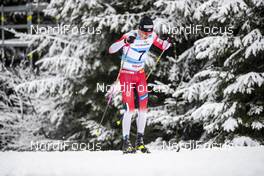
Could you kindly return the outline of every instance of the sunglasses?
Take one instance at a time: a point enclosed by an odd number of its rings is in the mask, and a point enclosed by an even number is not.
[[[146,32],[141,30],[141,34],[146,35],[144,36],[148,36],[152,34],[152,30],[151,32]]]

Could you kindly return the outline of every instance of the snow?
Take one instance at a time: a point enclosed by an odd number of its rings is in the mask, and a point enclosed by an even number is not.
[[[263,128],[264,126],[263,124],[257,121],[253,121],[255,122],[252,122],[251,126],[254,130],[255,129],[259,130]]]
[[[188,100],[188,102],[192,102],[196,100],[204,100],[208,99],[210,102],[210,98],[214,98],[214,95],[220,82],[217,78],[210,78],[212,79],[207,79],[203,81],[197,82],[199,83],[194,83],[182,89],[180,89],[175,92],[174,92],[173,96],[177,97],[177,96],[182,94],[182,98],[186,100]]]
[[[225,131],[230,132],[228,131],[233,131],[238,127],[238,123],[236,119],[232,118],[230,118],[226,120],[222,125]]]
[[[255,41],[257,40],[261,40],[262,36],[262,35],[259,29],[255,29],[253,30],[245,36],[242,40],[244,46],[250,45],[251,44]]]
[[[260,115],[261,113],[262,111],[263,113],[264,107],[260,105],[250,104],[250,109],[247,114],[251,116],[254,115]]]
[[[226,15],[231,11],[237,15],[241,14],[239,12],[243,10],[245,12],[248,7],[243,0],[232,0],[234,1],[227,0],[223,0],[219,2],[220,6],[217,11],[216,9],[215,11],[211,16],[209,19],[209,21],[214,21],[212,20],[218,19],[218,21],[224,22],[226,19]]]
[[[252,0],[252,1],[254,4],[255,5],[258,7],[263,6],[264,4],[264,2],[261,0]]]
[[[229,14],[232,13],[239,17],[243,15],[244,14],[240,12],[242,11],[246,11],[248,8],[247,4],[242,0],[235,0],[231,1],[227,0],[209,0],[202,3],[198,5],[200,6],[196,7],[193,17],[198,20],[202,20],[200,19],[205,16],[205,15],[210,17],[209,18],[208,20],[209,22],[217,20],[218,21],[222,23],[223,23],[230,18],[225,17]]]
[[[119,151],[109,151],[105,152],[101,151],[95,152],[84,151],[78,152],[4,152],[0,153],[0,168],[2,176],[76,176],[97,176],[101,175],[126,176],[144,175],[145,176],[154,175],[174,176],[178,175],[183,176],[213,176],[259,176],[263,175],[264,171],[263,163],[264,163],[264,147],[235,147],[233,148],[222,148],[186,150],[183,150],[179,152],[171,151],[155,151],[150,154],[138,154],[124,155]]]
[[[210,118],[210,116],[219,116],[221,114],[225,107],[225,104],[223,103],[207,102],[205,103],[194,111],[191,115],[192,116],[194,120],[201,119],[202,119],[206,120]]]
[[[98,136],[97,139],[99,141],[104,141],[108,139],[109,138],[114,135],[114,130],[109,130],[105,127],[101,125],[99,125],[96,121],[92,120],[88,120],[84,118],[79,121],[81,121],[83,126],[85,127],[83,128],[89,129],[90,133],[94,136]]]
[[[246,49],[245,56],[247,58],[252,54],[255,56],[257,56],[257,54],[264,50],[264,38],[262,38],[262,39],[258,41],[257,39],[254,43],[253,43]]]
[[[245,36],[242,40],[244,46],[248,46],[245,53],[245,57],[248,58],[252,53],[255,56],[257,56],[258,53],[264,50],[264,38],[261,33],[259,29],[255,29],[253,30]]]
[[[225,52],[226,45],[227,47],[229,43],[229,38],[225,36],[209,36],[198,40],[194,43],[195,47],[196,59],[201,60],[207,58],[212,59],[216,59],[216,56],[218,56]]]
[[[34,80],[27,82],[22,83],[15,87],[16,91],[18,92],[37,93],[35,94],[39,97],[42,95],[46,94],[48,90],[51,93],[56,91],[56,90],[64,94],[68,93],[72,88],[68,80],[67,82],[66,78],[58,76],[50,76],[50,77],[38,80]],[[66,91],[65,88],[65,87],[67,87]]]
[[[225,96],[226,95],[228,94],[240,92],[243,93],[251,94],[254,89],[253,90],[253,86],[258,85],[256,86],[261,87],[264,83],[264,73],[250,72],[249,73],[242,75],[239,76],[234,83],[230,84],[224,91]]]
[[[2,41],[2,39],[0,44],[3,44],[5,46],[12,46],[23,47],[27,46],[25,47],[29,46],[29,42],[27,41],[26,41],[19,39],[9,39]]]
[[[233,144],[236,146],[260,146],[260,144],[256,141],[250,138],[251,137],[243,136],[237,136],[239,137],[235,137],[232,141],[232,145]]]
[[[58,24],[75,27],[86,27],[90,33],[89,27],[99,29],[101,35],[94,35],[58,34],[35,34],[19,33],[12,29],[5,29],[20,38],[3,41],[8,45],[32,45],[34,49],[28,53],[12,49],[6,54],[0,50],[6,57],[3,62],[11,60],[11,65],[2,71],[0,66],[0,80],[2,84],[0,92],[0,128],[0,138],[4,139],[5,147],[16,146],[16,149],[23,149],[33,137],[33,132],[38,135],[47,134],[56,138],[63,133],[71,139],[82,139],[100,134],[97,139],[108,145],[108,141],[117,141],[114,136],[119,133],[121,129],[115,129],[110,125],[114,118],[105,118],[102,128],[98,123],[105,107],[105,100],[94,92],[94,82],[110,81],[118,70],[114,57],[108,55],[107,51],[109,44],[126,32],[137,28],[138,20],[147,13],[154,21],[156,32],[161,36],[167,32],[157,30],[166,25],[174,46],[174,51],[169,60],[164,59],[159,65],[155,65],[153,59],[147,60],[147,67],[156,71],[149,82],[157,79],[156,86],[168,84],[169,88],[161,94],[151,95],[148,122],[149,126],[161,132],[157,135],[169,138],[175,138],[189,137],[188,130],[195,130],[194,122],[202,125],[205,131],[202,138],[214,140],[213,132],[218,133],[217,139],[232,139],[233,135],[237,133],[251,136],[259,140],[263,139],[263,135],[258,131],[255,136],[254,130],[264,130],[262,99],[260,95],[264,84],[264,75],[260,59],[264,50],[264,41],[260,9],[263,9],[264,0],[253,0],[248,2],[244,0],[201,0],[197,1],[187,0],[168,0],[144,1],[134,4],[128,1],[70,0],[51,0],[45,12],[50,15],[47,21],[53,21],[52,27]],[[176,171],[166,160],[178,163],[185,161],[181,154],[155,152],[150,158],[153,162],[141,165],[154,171],[145,175],[157,174],[162,176],[161,171],[166,170],[165,175],[182,174],[182,164]],[[107,158],[101,164],[111,163],[117,174],[128,174],[118,167],[128,167],[118,160],[120,152],[94,153],[88,153],[82,152],[83,157],[81,165],[85,173],[92,175],[98,167],[86,170],[85,166],[100,157]],[[206,34],[205,30],[197,33],[193,29],[190,36],[186,32],[174,34],[172,28],[182,29],[189,26],[194,27],[201,24],[204,28],[221,27],[235,29],[233,35],[216,35]],[[51,159],[51,172],[56,175],[56,162],[61,155],[56,153],[44,153],[33,153],[40,157],[40,164]],[[65,161],[66,173],[70,174],[73,167],[66,162],[78,163],[79,153],[67,152],[60,161]],[[121,109],[121,94],[114,95],[110,110],[106,112],[115,116],[124,113]],[[30,170],[28,166],[32,160],[27,160],[27,157],[32,158],[31,153],[17,153],[18,157],[25,160],[25,169]],[[21,56],[25,57],[26,54],[34,56],[34,60],[21,60],[21,64],[17,65]],[[137,154],[134,161],[127,160],[128,166],[142,160]],[[49,169],[41,169],[42,165],[39,172],[48,175]],[[158,166],[155,162],[161,161],[163,158],[165,166]],[[245,131],[235,130],[239,127],[245,127],[251,129]],[[184,164],[195,167],[189,160]],[[243,108],[253,103],[257,104],[249,108]],[[81,128],[73,128],[75,124],[79,124]],[[33,163],[33,168],[38,168],[37,163]],[[20,171],[14,168],[14,175]],[[204,175],[206,169],[198,173]],[[184,131],[183,137],[178,131]],[[42,156],[48,159],[43,161]],[[139,167],[139,171],[145,171]],[[123,157],[125,163],[127,158]],[[25,173],[29,175],[35,173]]]
[[[160,6],[165,5],[165,10],[164,8],[163,13],[167,14],[171,14],[178,10],[179,10],[184,13],[185,18],[186,17],[190,15],[191,14],[191,10],[193,10],[188,6],[192,3],[189,3],[189,0],[177,0],[175,1],[159,0],[154,3],[154,6],[158,7],[162,7]]]

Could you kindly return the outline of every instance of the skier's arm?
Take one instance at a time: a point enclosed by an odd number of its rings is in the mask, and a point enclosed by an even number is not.
[[[164,40],[160,39],[156,33],[154,33],[154,39],[153,44],[157,47],[162,50],[166,50],[171,46],[171,42],[170,44],[167,40]]]
[[[127,46],[134,42],[134,41],[136,38],[136,33],[132,32],[131,32],[124,34],[119,40],[112,44],[109,48],[109,52],[110,54],[115,53],[120,50],[123,46]]]
[[[112,44],[109,48],[109,53],[112,54],[118,52],[122,47],[126,45],[125,40],[125,35],[123,35],[119,40]]]

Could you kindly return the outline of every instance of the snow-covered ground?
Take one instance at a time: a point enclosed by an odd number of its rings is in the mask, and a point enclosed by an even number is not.
[[[100,176],[138,176],[142,175],[147,176],[151,175],[152,176],[264,176],[264,147],[248,147],[240,148],[218,149],[209,149],[183,150],[179,152],[171,151],[154,151],[150,154],[137,154],[123,155],[121,151],[77,152],[0,152],[0,175],[3,176]]]

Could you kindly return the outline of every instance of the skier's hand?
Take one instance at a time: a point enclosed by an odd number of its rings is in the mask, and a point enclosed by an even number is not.
[[[168,38],[166,41],[165,39],[162,46],[164,50],[166,50],[170,48],[172,46],[170,41]]]
[[[130,44],[133,43],[136,38],[135,36],[127,36],[129,37],[125,38],[125,40],[124,40],[126,44]]]

